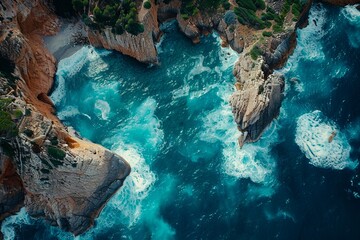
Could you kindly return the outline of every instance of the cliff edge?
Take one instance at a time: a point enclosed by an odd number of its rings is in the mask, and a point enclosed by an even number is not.
[[[34,217],[42,217],[65,230],[72,232],[76,235],[80,234],[90,227],[109,198],[122,186],[123,182],[130,172],[130,167],[126,161],[119,156],[96,144],[81,139],[76,133],[68,131],[54,115],[52,103],[47,95],[52,85],[56,67],[54,57],[45,49],[42,36],[54,34],[58,31],[58,19],[49,9],[45,2],[38,0],[33,1],[25,0],[14,1],[6,0],[0,3],[0,58],[10,66],[1,69],[0,84],[1,94],[0,103],[2,123],[6,122],[10,127],[1,129],[0,133],[1,141],[0,153],[1,165],[1,172],[0,179],[3,183],[0,198],[4,207],[0,210],[0,214],[8,214],[24,206],[29,214]]]

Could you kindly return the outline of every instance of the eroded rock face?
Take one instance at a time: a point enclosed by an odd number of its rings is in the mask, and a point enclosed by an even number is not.
[[[96,144],[83,140],[76,133],[70,133],[54,115],[51,100],[46,96],[52,85],[55,69],[55,59],[44,46],[42,36],[56,33],[58,26],[57,18],[49,10],[44,1],[36,0],[6,0],[1,2],[0,15],[4,20],[0,26],[0,56],[14,63],[16,67],[16,71],[20,78],[16,83],[16,87],[6,85],[7,81],[0,78],[1,98],[6,98],[11,100],[10,108],[16,109],[22,112],[22,116],[17,123],[19,131],[19,136],[7,140],[13,153],[12,157],[4,157],[1,152],[1,167],[0,182],[0,200],[6,210],[24,206],[30,215],[36,217],[42,217],[65,230],[72,232],[76,235],[81,233],[91,226],[106,202],[122,185],[124,180],[130,172],[130,167],[126,161],[119,156]],[[11,184],[13,192],[9,192],[7,188]]]
[[[16,168],[13,163],[10,157],[3,152],[5,151],[3,147],[0,147],[0,221],[12,213],[18,211],[21,206],[23,206],[25,192],[23,186],[22,181],[16,171]]]
[[[156,40],[160,37],[160,33],[157,15],[157,5],[155,5],[154,1],[150,1],[152,6],[150,9],[145,9],[142,5],[138,14],[139,20],[144,26],[144,32],[137,35],[133,35],[127,32],[122,33],[124,34],[119,35],[112,33],[111,28],[106,28],[99,31],[95,31],[88,28],[88,37],[91,44],[96,47],[102,47],[106,49],[116,50],[124,54],[132,57],[136,59],[141,62],[152,64],[157,64],[158,60],[157,51],[155,45]]]
[[[239,130],[242,133],[238,140],[241,148],[245,142],[253,142],[258,140],[265,128],[279,115],[281,104],[283,98],[284,84],[284,77],[279,74],[272,74],[267,78],[265,80],[263,71],[261,70],[263,61],[253,62],[246,58],[240,60],[239,68],[237,74],[241,76],[236,85],[237,90],[231,95],[230,102],[235,120]]]
[[[231,26],[226,24],[223,19],[224,12],[220,11],[212,14],[203,13],[199,13],[185,20],[180,13],[181,1],[177,0],[173,0],[167,4],[159,0],[157,5],[151,0],[151,9],[145,9],[142,5],[138,15],[140,21],[144,26],[144,32],[135,36],[126,32],[120,35],[114,34],[109,27],[99,31],[88,29],[88,37],[91,44],[96,47],[102,47],[108,49],[116,50],[126,55],[128,55],[144,63],[158,63],[157,51],[155,45],[161,35],[159,24],[173,18],[177,20],[180,30],[195,43],[199,43],[202,35],[207,34],[215,30],[219,32],[224,41],[224,45],[229,45],[238,52],[242,51],[244,42],[237,31],[233,31]]]
[[[42,217],[65,230],[70,231],[76,235],[81,233],[90,227],[109,198],[122,186],[123,182],[130,172],[130,167],[126,161],[119,156],[98,145],[83,140],[76,136],[76,133],[69,133],[62,125],[47,118],[32,105],[26,103],[21,98],[21,88],[12,92],[5,97],[12,100],[11,106],[15,109],[20,110],[23,114],[18,124],[19,135],[8,142],[13,153],[11,158],[1,154],[2,172],[0,179],[0,201],[5,207],[4,212],[12,207],[24,206],[30,215],[36,217]],[[11,192],[6,192],[7,187],[11,187]]]

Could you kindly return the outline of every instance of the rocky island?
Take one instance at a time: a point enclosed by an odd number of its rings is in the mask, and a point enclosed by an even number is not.
[[[239,54],[232,71],[236,80],[233,93],[228,97],[238,134],[238,149],[258,141],[274,119],[279,116],[285,89],[285,76],[277,70],[284,66],[296,47],[298,30],[308,25],[309,13],[314,1],[284,0],[274,1],[264,0],[153,0],[135,1],[75,0],[69,1],[47,0],[5,0],[0,3],[0,153],[0,220],[18,212],[23,206],[31,217],[46,219],[52,225],[79,236],[90,228],[108,201],[123,185],[131,170],[129,159],[88,140],[58,118],[55,105],[49,95],[53,91],[58,62],[72,53],[74,46],[90,45],[96,48],[114,50],[153,67],[163,67],[157,46],[164,33],[160,25],[175,19],[181,32],[195,44],[201,44],[203,37],[215,32],[220,36],[222,47],[229,47]],[[355,0],[327,0],[323,2],[341,6],[359,2]],[[79,29],[67,36],[64,27],[69,21]],[[332,134],[326,138],[328,143],[336,143],[337,131],[331,128]],[[64,36],[68,37],[63,47],[56,46]]]

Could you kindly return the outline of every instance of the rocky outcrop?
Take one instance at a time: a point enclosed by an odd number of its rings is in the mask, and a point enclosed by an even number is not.
[[[133,35],[127,32],[120,35],[118,35],[112,32],[110,27],[100,30],[94,30],[88,29],[88,37],[91,44],[96,47],[102,47],[108,49],[116,50],[124,54],[132,57],[136,59],[141,62],[152,64],[158,63],[157,51],[155,45],[155,43],[160,36],[160,32],[159,27],[157,13],[157,5],[155,5],[154,1],[151,1],[153,6],[149,9],[145,9],[142,5],[138,15],[140,24],[141,22],[144,26],[144,32],[137,35]]]
[[[249,35],[243,34],[250,31],[244,26],[240,26],[239,30],[244,37],[244,51],[242,56],[235,65],[234,70],[234,74],[237,80],[235,86],[236,90],[230,98],[230,102],[236,123],[241,134],[238,140],[241,148],[247,142],[253,142],[258,140],[265,129],[279,114],[283,97],[284,86],[285,84],[284,77],[278,73],[273,73],[275,69],[281,68],[284,65],[296,46],[296,29],[302,27],[307,24],[307,16],[313,1],[309,0],[304,6],[297,22],[293,21],[293,16],[290,11],[285,17],[283,31],[277,33],[273,32],[271,36],[266,38],[259,34],[259,31],[253,29]],[[271,2],[266,3],[279,12],[285,1]],[[252,52],[256,47],[258,56]]]
[[[283,76],[278,74],[271,74],[269,77],[265,78],[262,68],[263,64],[263,60],[255,62],[252,61],[248,58],[241,58],[235,68],[234,73],[237,77],[238,81],[236,85],[237,90],[232,95],[230,99],[230,103],[232,107],[233,114],[239,130],[241,131],[241,135],[238,140],[241,148],[245,142],[252,142],[258,140],[264,130],[279,114],[281,103],[283,98],[284,82]]]
[[[18,211],[23,205],[25,193],[23,186],[22,181],[16,171],[16,168],[13,163],[11,159],[5,152],[5,143],[0,149],[0,222],[6,217],[13,213]]]
[[[120,157],[98,145],[87,142],[69,134],[34,109],[28,106],[31,113],[23,118],[19,126],[20,135],[13,143],[16,154],[15,161],[19,169],[19,173],[27,193],[25,197],[25,206],[30,215],[44,217],[54,224],[59,226],[63,229],[72,232],[76,235],[81,233],[91,226],[96,216],[109,198],[121,187],[124,180],[130,171],[129,165]],[[34,134],[30,137],[25,133],[29,131]]]
[[[43,217],[63,229],[72,232],[76,235],[83,232],[92,225],[94,220],[106,202],[122,185],[124,180],[130,171],[130,167],[124,159],[98,145],[80,139],[74,132],[70,133],[65,131],[64,127],[45,117],[32,104],[27,104],[17,96],[21,95],[21,88],[7,95],[7,99],[11,100],[10,108],[16,109],[24,114],[18,122],[19,135],[7,141],[12,154],[7,157],[2,157],[2,166],[5,176],[11,176],[14,180],[5,180],[7,185],[13,182],[12,193],[6,193],[6,198],[2,199],[2,204],[17,202],[24,199],[23,187],[26,192],[23,204],[30,215],[36,217]],[[15,164],[17,172],[13,169],[11,164]]]
[[[0,153],[2,163],[0,179],[3,184],[0,193],[4,193],[0,200],[5,212],[23,205],[30,215],[36,217],[42,217],[65,230],[72,232],[76,235],[81,233],[91,226],[106,202],[122,185],[124,180],[130,171],[130,167],[124,159],[100,146],[81,139],[76,133],[68,131],[54,115],[51,102],[47,95],[51,87],[55,71],[55,59],[44,46],[42,36],[55,33],[58,29],[58,20],[49,10],[42,0],[31,1],[27,0],[6,0],[1,2],[0,16],[2,21],[0,27],[0,56],[15,64],[17,73],[20,79],[16,82],[16,86],[7,86],[4,79],[0,80],[1,97],[11,102],[7,107],[9,111],[16,110],[22,116],[16,120],[19,131],[19,136],[5,139],[11,149],[12,155]],[[8,191],[7,186],[12,185],[13,191]]]
[[[146,9],[141,5],[138,16],[140,21],[144,26],[144,32],[135,36],[126,32],[120,35],[113,33],[110,27],[100,30],[93,30],[88,27],[88,37],[91,44],[96,47],[102,47],[106,49],[116,50],[124,54],[132,57],[144,63],[158,63],[157,53],[155,45],[161,35],[159,24],[173,18],[177,20],[180,30],[195,43],[199,43],[201,35],[206,35],[215,30],[221,34],[225,46],[229,44],[236,51],[241,52],[243,48],[243,41],[237,32],[232,31],[230,25],[228,26],[224,23],[223,14],[223,10],[212,13],[199,13],[185,20],[180,13],[181,1],[177,0],[173,0],[168,3],[159,0],[157,5],[152,1],[152,8]]]
[[[215,14],[199,13],[185,20],[179,13],[177,16],[177,21],[179,25],[180,30],[195,43],[199,43],[200,42],[200,38],[202,35],[206,35],[212,31],[217,29],[220,22],[223,14],[219,12]]]

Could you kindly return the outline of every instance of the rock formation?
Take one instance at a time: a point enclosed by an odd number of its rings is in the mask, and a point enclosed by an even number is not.
[[[125,160],[100,146],[86,141],[63,126],[53,113],[52,101],[47,96],[52,85],[55,71],[55,60],[51,53],[44,47],[42,36],[56,34],[60,25],[57,18],[49,9],[45,0],[5,0],[0,2],[0,57],[16,65],[15,71],[19,78],[15,85],[0,75],[0,86],[1,100],[7,99],[6,111],[21,113],[14,120],[19,131],[18,136],[10,138],[1,136],[0,153],[0,219],[24,206],[31,216],[44,218],[66,230],[78,235],[91,226],[94,220],[106,202],[119,188],[130,171],[130,167]],[[146,10],[142,5],[138,10],[138,20],[144,24],[144,32],[135,36],[128,33],[117,35],[108,28],[96,31],[88,29],[89,40],[92,45],[116,50],[146,63],[158,63],[155,43],[161,35],[158,23],[176,17],[181,31],[195,43],[200,42],[200,36],[215,30],[220,34],[224,46],[229,45],[235,50],[243,53],[234,68],[234,74],[237,78],[236,89],[230,100],[238,128],[242,133],[239,141],[240,147],[246,142],[256,141],[269,123],[279,114],[284,86],[284,78],[272,72],[285,62],[296,43],[295,29],[306,22],[306,17],[311,1],[305,7],[298,23],[294,22],[291,12],[285,16],[284,30],[267,38],[261,36],[262,31],[239,24],[234,12],[222,9],[214,13],[198,13],[185,19],[180,15],[181,0],[172,0],[168,5],[160,0],[151,2],[152,8]],[[266,5],[270,5],[279,12],[284,1],[266,1]],[[357,2],[357,0],[324,1],[342,5]],[[254,58],[250,51],[256,46],[261,53]],[[237,3],[231,1],[232,7]]]
[[[255,62],[251,61],[250,58],[240,58],[234,70],[234,72],[237,77],[238,81],[236,85],[237,90],[231,95],[230,102],[234,115],[235,120],[242,135],[238,138],[240,147],[243,146],[245,142],[257,141],[263,131],[279,114],[281,104],[283,96],[284,84],[284,79],[282,75],[278,74],[271,74],[269,77],[265,78],[262,68],[263,64],[263,60]]]
[[[44,46],[42,36],[56,33],[58,26],[57,17],[51,13],[45,3],[40,1],[19,0],[15,1],[7,0],[1,2],[0,7],[1,24],[0,29],[0,57],[14,63],[19,77],[15,84],[11,84],[4,78],[0,78],[1,99],[8,103],[1,109],[17,115],[15,120],[19,134],[15,137],[0,136],[10,150],[11,154],[1,150],[1,170],[0,180],[3,184],[0,198],[3,208],[1,213],[5,214],[15,210],[24,205],[30,215],[36,217],[43,217],[58,226],[77,235],[89,228],[109,198],[121,187],[124,180],[130,171],[130,166],[120,157],[100,146],[81,139],[74,133],[69,132],[54,115],[51,102],[47,95],[52,85],[55,69],[55,59]]]
[[[142,5],[138,15],[139,16],[139,20],[144,26],[144,32],[137,35],[133,35],[127,32],[120,35],[118,35],[112,32],[111,27],[107,27],[104,29],[98,30],[94,30],[88,29],[88,35],[90,43],[91,44],[96,47],[102,47],[107,49],[116,50],[124,54],[132,57],[136,59],[141,62],[152,64],[158,63],[157,53],[155,45],[156,40],[160,37],[160,33],[158,20],[157,13],[157,5],[155,5],[154,1],[151,1],[153,6],[149,9],[145,9]]]

